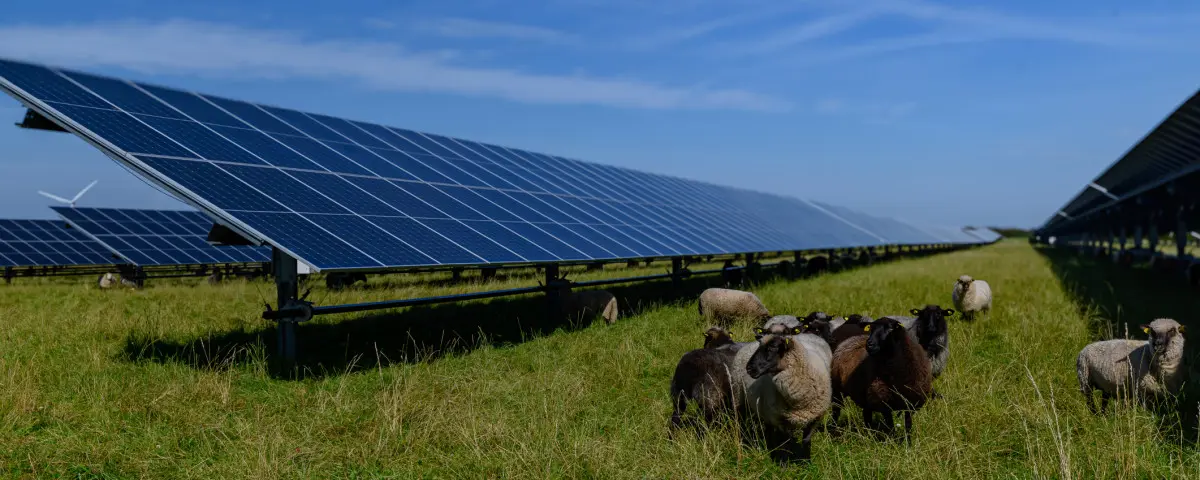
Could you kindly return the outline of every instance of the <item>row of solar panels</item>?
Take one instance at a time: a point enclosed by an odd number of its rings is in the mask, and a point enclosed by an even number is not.
[[[0,267],[73,267],[110,265],[127,263],[137,266],[163,266],[254,263],[270,261],[270,248],[254,246],[214,246],[205,241],[212,223],[201,212],[183,211],[52,207],[64,220],[0,220]]]
[[[919,227],[817,202],[716,185],[484,143],[235,100],[21,62],[0,60],[0,87],[35,112],[104,151],[111,158],[254,243],[276,247],[316,270],[377,270],[408,267],[473,266],[536,262],[581,262],[635,258],[947,243],[979,243],[987,241],[956,228]]]
[[[206,239],[212,222],[199,212],[156,210],[52,207],[63,220],[0,220],[0,267],[72,267],[109,265],[127,263],[137,266],[158,266],[251,263],[270,261],[270,251],[268,247],[246,246],[212,246]],[[988,229],[975,230],[936,229],[926,235],[944,235],[940,241],[929,243],[964,243],[985,242],[994,242],[1000,235]],[[850,210],[837,208],[841,213],[870,225],[873,219]]]

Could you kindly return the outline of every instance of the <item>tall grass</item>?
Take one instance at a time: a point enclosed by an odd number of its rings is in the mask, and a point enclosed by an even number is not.
[[[856,408],[846,410],[838,436],[819,428],[813,437],[813,463],[780,468],[760,446],[742,444],[733,431],[715,431],[701,440],[688,435],[667,439],[668,383],[679,355],[702,343],[694,298],[646,297],[614,326],[599,322],[579,328],[536,324],[537,300],[501,299],[387,315],[347,315],[306,323],[302,347],[322,352],[309,365],[313,373],[300,380],[277,379],[267,369],[272,327],[258,318],[263,300],[273,298],[270,284],[242,281],[213,286],[184,282],[154,282],[143,291],[100,291],[83,282],[19,281],[0,290],[0,472],[9,477],[180,478],[547,478],[705,478],[803,476],[822,478],[1151,478],[1200,476],[1200,456],[1174,425],[1137,408],[1120,408],[1106,416],[1089,415],[1075,384],[1074,359],[1082,345],[1102,336],[1119,311],[1145,316],[1152,308],[1083,288],[1072,276],[1119,274],[1037,253],[1023,242],[1004,242],[986,248],[887,264],[795,282],[776,281],[753,288],[774,312],[800,314],[817,309],[838,313],[899,314],[928,303],[948,304],[952,281],[963,272],[990,281],[995,295],[994,312],[970,324],[952,320],[949,367],[935,385],[944,396],[915,415],[913,444],[878,439],[863,430]],[[441,284],[435,274],[413,280],[400,276],[372,280],[368,288],[331,293],[314,287],[313,298],[327,304],[533,284],[531,276],[502,279],[488,286]],[[734,331],[739,340],[751,337],[748,324]],[[643,284],[624,291],[630,295],[653,288]],[[629,274],[617,270],[591,273],[596,276]]]

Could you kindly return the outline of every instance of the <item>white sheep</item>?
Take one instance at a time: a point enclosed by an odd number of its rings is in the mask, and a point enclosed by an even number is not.
[[[563,314],[570,318],[579,318],[583,316],[599,314],[604,319],[605,323],[610,325],[617,321],[619,314],[618,304],[615,296],[606,290],[587,290],[583,291],[566,291],[562,298]]]
[[[831,371],[832,352],[824,339],[814,335],[768,335],[759,341],[759,346],[749,358],[745,368],[747,375],[755,379],[747,388],[745,400],[747,409],[763,422],[768,443],[779,460],[809,460],[811,456],[811,435],[814,428],[830,407],[832,398]],[[793,450],[798,435],[800,439],[799,449]]]
[[[719,288],[709,288],[702,292],[698,301],[698,311],[701,316],[721,327],[728,328],[736,321],[740,319],[750,319],[756,322],[762,322],[770,318],[770,313],[757,296],[752,293],[738,290]]]
[[[1186,376],[1186,369],[1183,362],[1185,328],[1173,319],[1159,318],[1141,328],[1150,336],[1148,341],[1117,339],[1094,342],[1084,347],[1079,354],[1076,365],[1080,391],[1084,394],[1089,409],[1095,414],[1092,391],[1097,388],[1101,393],[1101,413],[1106,409],[1108,399],[1131,395],[1144,406],[1177,394]]]
[[[955,309],[961,313],[964,320],[973,320],[976,312],[989,312],[992,304],[992,293],[989,285],[986,281],[973,279],[970,275],[962,275],[957,280],[952,291],[952,298]]]
[[[802,325],[802,323],[797,317],[790,315],[777,315],[768,319],[761,328],[756,328],[754,331],[756,340],[760,340],[765,334],[784,334]]]

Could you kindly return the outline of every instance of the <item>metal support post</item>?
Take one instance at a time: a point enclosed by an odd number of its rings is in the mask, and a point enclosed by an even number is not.
[[[14,275],[13,271],[13,267],[9,266],[4,268],[4,278],[6,284],[11,284],[12,279]]]
[[[548,264],[545,268],[546,304],[547,314],[548,319],[554,324],[562,323],[562,299],[560,293],[559,265],[555,264]]]
[[[1133,249],[1138,249],[1142,248],[1143,236],[1143,225],[1139,224],[1135,226],[1133,244]]]
[[[494,267],[485,267],[480,270],[481,280],[485,282],[493,279],[497,276],[498,269]]]
[[[1125,225],[1121,225],[1119,234],[1120,250],[1123,254],[1127,248],[1128,235],[1127,234],[1127,229]]]
[[[1152,255],[1156,254],[1159,240],[1157,221],[1158,220],[1157,215],[1151,215],[1148,231],[1148,247],[1150,250]]]
[[[272,262],[277,290],[277,309],[281,310],[297,303],[298,299],[298,282],[297,263],[296,259],[288,255],[278,248],[274,248],[272,252]],[[277,354],[282,362],[282,370],[290,370],[295,364],[297,355],[296,334],[296,327],[299,320],[295,318],[279,318],[277,322]]]
[[[672,257],[671,261],[672,263],[671,272],[672,286],[676,291],[681,290],[683,278],[683,259],[680,257]]]

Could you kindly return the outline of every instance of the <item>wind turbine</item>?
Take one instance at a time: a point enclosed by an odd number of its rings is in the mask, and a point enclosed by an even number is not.
[[[93,180],[93,181],[76,194],[72,199],[67,199],[39,190],[37,193],[54,200],[64,203],[73,208],[75,206],[75,202],[81,198],[84,194],[98,182],[98,180]]]

